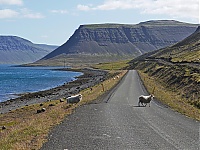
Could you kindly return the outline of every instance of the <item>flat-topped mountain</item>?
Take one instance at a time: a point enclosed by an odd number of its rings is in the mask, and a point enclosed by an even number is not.
[[[40,59],[57,48],[58,46],[47,45],[43,44],[35,44],[25,39],[15,36],[0,36],[0,64],[20,64],[33,62]]]
[[[191,34],[197,29],[197,25],[185,23],[180,22],[171,20],[160,20],[156,21],[152,21],[144,22],[137,24],[133,25],[125,24],[101,24],[81,25],[74,33],[69,39],[68,41],[46,56],[39,61],[34,64],[54,64],[60,62],[65,62],[70,65],[77,64],[92,63],[96,63],[108,61],[113,61],[128,58],[132,58],[138,56],[147,52],[162,48],[176,43],[182,40]]]

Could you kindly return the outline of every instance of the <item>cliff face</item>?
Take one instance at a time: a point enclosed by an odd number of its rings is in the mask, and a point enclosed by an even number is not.
[[[84,55],[91,56],[89,55],[95,56],[93,55],[100,56],[126,56],[133,57],[138,56],[144,53],[165,47],[176,43],[182,40],[191,34],[196,30],[197,26],[189,24],[179,22],[175,21],[149,21],[134,25],[112,24],[82,25],[78,28],[68,41],[58,48],[51,53],[46,56],[41,60],[44,60],[60,56],[79,55]]]
[[[174,45],[163,49],[149,56],[149,57],[159,59],[164,59],[174,63],[180,62],[186,62],[190,63],[191,62],[196,63],[200,63],[200,25],[195,32],[191,35],[180,42]]]
[[[57,48],[57,46],[53,46],[38,44],[34,44],[31,42],[22,38],[14,36],[0,36],[0,64],[17,64],[28,63],[33,62],[43,57]]]

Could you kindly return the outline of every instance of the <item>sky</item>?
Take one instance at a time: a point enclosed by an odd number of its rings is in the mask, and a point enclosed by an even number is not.
[[[31,42],[39,44],[44,44],[55,45],[59,46],[65,43],[79,26],[85,24],[115,23],[126,24],[137,24],[141,22],[152,20],[175,20],[183,22],[199,24],[200,22],[199,18],[200,14],[199,4],[199,0],[0,0],[0,35],[7,35],[18,36],[31,41]]]

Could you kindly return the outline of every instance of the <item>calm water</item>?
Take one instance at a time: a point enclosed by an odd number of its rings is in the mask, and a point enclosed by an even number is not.
[[[60,71],[51,70],[56,68],[54,67],[13,67],[6,65],[0,65],[0,102],[5,101],[12,98],[14,98],[17,96],[14,94],[18,94],[28,92],[34,92],[49,89],[65,83],[75,79],[74,77],[81,75],[81,73],[76,72]]]

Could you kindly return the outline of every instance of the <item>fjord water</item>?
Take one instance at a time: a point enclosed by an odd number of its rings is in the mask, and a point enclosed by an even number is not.
[[[7,65],[0,65],[0,102],[5,101],[9,99],[17,97],[16,93],[17,94],[29,92],[34,92],[38,91],[45,90],[58,86],[70,81],[75,80],[75,76],[80,76],[82,74],[78,72],[62,71],[52,70],[57,68],[59,67],[15,67]]]

